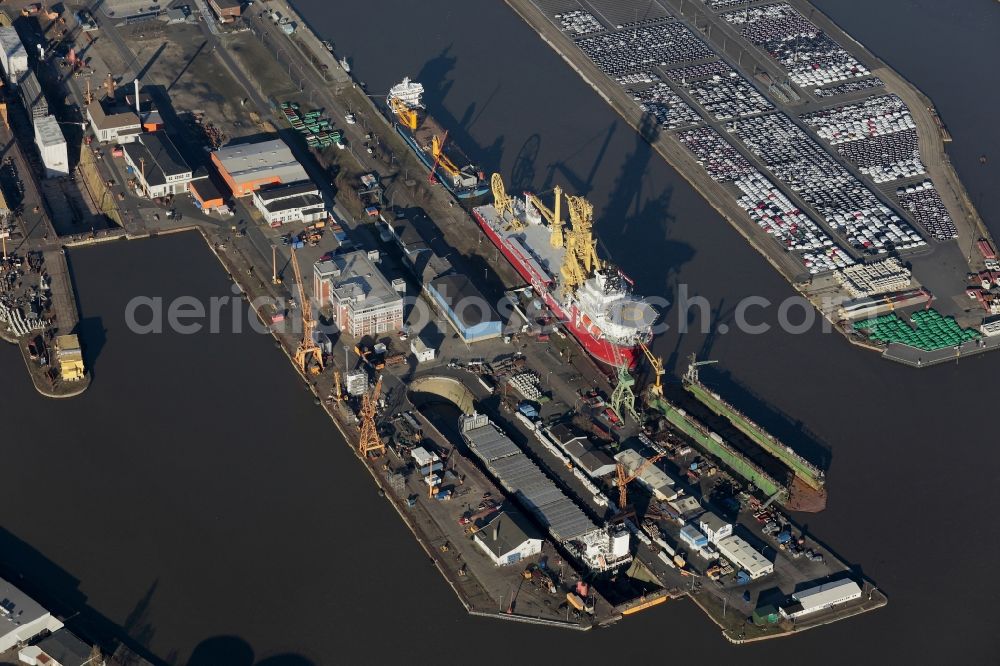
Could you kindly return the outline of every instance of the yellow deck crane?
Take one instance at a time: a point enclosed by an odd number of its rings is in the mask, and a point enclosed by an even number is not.
[[[640,342],[640,346],[646,356],[655,375],[655,381],[654,385],[650,387],[650,393],[656,397],[662,397],[663,391],[661,378],[665,373],[663,360],[653,355],[646,343]]]
[[[409,107],[402,101],[394,97],[390,97],[389,102],[390,109],[392,110],[401,124],[412,131],[417,129],[419,119],[417,111]]]
[[[665,453],[659,453],[641,463],[630,475],[621,461],[616,464],[617,480],[619,495],[619,511],[623,511],[627,504],[627,485],[640,476],[642,472],[665,456]]]
[[[550,231],[550,246],[560,248],[564,246],[565,240],[563,230],[563,221],[561,216],[562,196],[563,192],[560,186],[556,185],[553,189],[554,195],[554,210],[549,210],[540,200],[536,195],[529,193],[525,195],[526,202],[534,206],[548,223]]]
[[[359,415],[361,421],[359,443],[359,453],[366,458],[373,453],[378,457],[384,455],[386,449],[384,444],[379,436],[375,419],[378,407],[378,401],[381,393],[382,379],[381,374],[370,392],[366,392],[362,397],[362,402]]]
[[[293,266],[295,278],[297,284],[303,324],[303,337],[296,350],[294,360],[297,366],[302,373],[318,374],[322,371],[324,366],[321,350],[314,340],[312,334],[315,323],[312,318],[311,302],[306,298],[304,286],[295,250],[291,249],[291,262]]]

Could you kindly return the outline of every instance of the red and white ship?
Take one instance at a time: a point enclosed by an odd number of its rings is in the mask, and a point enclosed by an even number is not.
[[[527,193],[521,198],[508,195],[499,174],[494,174],[491,181],[494,203],[474,208],[473,214],[485,234],[543,300],[547,306],[592,357],[613,366],[633,366],[640,352],[639,344],[648,344],[652,337],[652,327],[658,315],[655,309],[632,292],[632,282],[616,267],[598,257],[592,230],[592,205],[582,197],[566,195],[556,186],[554,207],[551,211],[534,195]],[[564,199],[569,215],[568,221],[561,218]]]

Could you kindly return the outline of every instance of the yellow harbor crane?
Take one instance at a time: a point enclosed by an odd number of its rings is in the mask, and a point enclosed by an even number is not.
[[[664,365],[662,359],[654,356],[649,348],[644,342],[640,342],[640,346],[646,356],[655,375],[655,384],[649,388],[650,392],[656,397],[662,397],[663,391],[661,378],[665,373]]]
[[[500,218],[506,221],[506,228],[512,229],[518,231],[524,228],[522,221],[517,218],[514,207],[514,198],[506,193],[505,185],[501,176],[497,173],[493,173],[491,177],[491,187],[494,199],[494,207]]]
[[[416,131],[419,121],[417,110],[409,107],[402,101],[394,97],[389,97],[389,104],[390,108],[396,116],[400,123],[412,131]]]
[[[616,463],[617,482],[619,494],[619,511],[623,511],[627,504],[627,485],[638,477],[649,467],[654,464],[666,455],[665,453],[659,453],[647,459],[636,468],[633,473],[629,474],[622,463]]]
[[[549,210],[540,200],[537,196],[529,193],[525,195],[526,202],[534,206],[548,223],[550,230],[550,246],[560,248],[564,246],[565,240],[563,230],[563,222],[561,216],[562,197],[563,192],[560,186],[556,185],[553,189],[554,197],[554,210]]]
[[[365,393],[362,397],[362,402],[359,415],[361,421],[359,443],[359,453],[366,457],[374,453],[376,457],[382,456],[386,449],[378,433],[375,418],[378,407],[378,401],[381,393],[382,379],[381,374],[371,391]]]
[[[297,366],[302,373],[318,374],[322,371],[324,366],[321,350],[314,340],[312,334],[315,323],[312,317],[311,303],[306,296],[296,252],[292,248],[291,253],[291,260],[297,285],[303,324],[303,337],[296,350],[294,360]]]

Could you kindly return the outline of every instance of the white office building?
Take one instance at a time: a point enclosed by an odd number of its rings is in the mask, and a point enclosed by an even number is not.
[[[252,192],[254,205],[262,214],[270,226],[275,227],[285,223],[300,221],[308,223],[327,218],[328,212],[319,189],[312,181],[305,180],[284,184],[270,184],[262,186]]]
[[[705,512],[698,517],[698,526],[700,530],[708,539],[709,543],[716,544],[733,533],[733,526],[730,522],[725,521],[712,512]]]
[[[60,127],[54,116],[48,115],[34,120],[35,142],[39,150],[46,173],[46,178],[51,178],[69,175],[69,165],[67,143]]]
[[[64,625],[39,604],[6,580],[0,578],[0,655],[21,643],[26,643],[44,631],[55,632]]]
[[[861,588],[853,580],[846,579],[828,583],[806,589],[792,594],[793,603],[779,609],[779,613],[786,618],[796,618],[833,607],[860,598],[862,594]]]
[[[774,571],[774,564],[766,558],[743,539],[735,535],[731,535],[720,540],[717,545],[720,554],[740,569],[744,570],[753,580],[767,575]]]

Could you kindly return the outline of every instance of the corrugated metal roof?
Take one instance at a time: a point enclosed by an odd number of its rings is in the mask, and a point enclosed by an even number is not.
[[[509,439],[506,435],[490,422],[486,425],[463,432],[469,448],[478,456],[506,490],[512,494],[544,524],[553,538],[559,541],[573,540],[598,528],[578,506],[557,487],[554,482]]]

